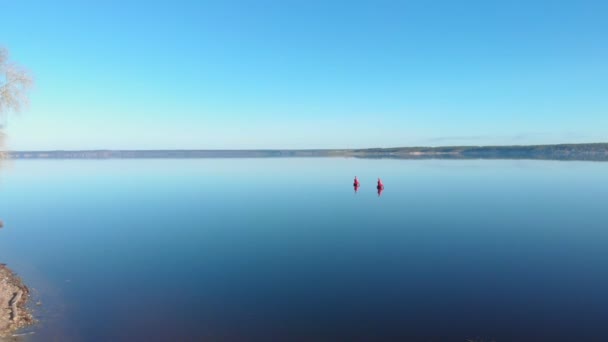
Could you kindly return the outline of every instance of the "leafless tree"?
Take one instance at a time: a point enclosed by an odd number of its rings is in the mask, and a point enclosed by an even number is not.
[[[33,79],[28,71],[22,67],[10,61],[8,51],[7,49],[0,47],[0,116],[3,117],[10,112],[19,112],[22,107],[28,103],[28,95],[29,91],[33,85]]]
[[[23,106],[28,103],[28,95],[29,91],[33,85],[33,79],[28,71],[22,67],[14,63],[9,60],[9,54],[7,49],[0,47],[0,159],[6,156],[4,149],[4,138],[3,125],[6,115],[11,112],[19,112]]]

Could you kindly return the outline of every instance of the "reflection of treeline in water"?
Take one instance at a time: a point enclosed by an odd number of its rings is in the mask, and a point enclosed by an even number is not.
[[[547,145],[526,145],[504,146],[464,146],[430,147],[382,148],[354,150],[354,154],[364,157],[372,157],[376,156],[392,158],[431,158],[464,159],[542,159],[565,160],[594,160],[603,161],[608,160],[608,143],[593,143],[589,144],[569,144]]]
[[[608,143],[591,144],[534,145],[528,146],[469,146],[425,147],[380,148],[349,150],[206,150],[94,150],[72,151],[15,151],[9,152],[9,157],[17,159],[68,159],[89,158],[93,159],[150,158],[261,158],[284,157],[343,157],[376,158],[425,159],[431,158],[448,159],[542,159],[565,160],[587,160],[608,161]]]

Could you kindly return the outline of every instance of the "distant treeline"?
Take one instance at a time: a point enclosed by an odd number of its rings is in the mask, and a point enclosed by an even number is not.
[[[587,160],[608,161],[608,143],[596,143],[592,144],[529,145],[525,146],[458,146],[436,147],[409,147],[330,150],[190,150],[94,150],[72,151],[18,151],[8,152],[9,157],[16,159],[109,159],[132,158],[262,158],[285,157],[343,157],[376,158],[421,159],[435,158],[440,159],[542,159],[565,160]]]
[[[8,152],[10,158],[19,159],[103,159],[140,158],[253,158],[276,157],[307,157],[330,156],[333,151],[325,150],[92,150],[70,151],[58,150],[60,151],[16,151]]]
[[[591,144],[570,144],[548,145],[526,145],[504,146],[459,146],[437,147],[419,147],[385,148],[361,149],[353,151],[355,155],[374,157],[407,158],[438,158],[483,159],[543,159],[566,160],[608,160],[608,143],[595,143]]]

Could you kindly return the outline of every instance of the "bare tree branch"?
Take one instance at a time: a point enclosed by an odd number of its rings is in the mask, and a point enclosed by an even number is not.
[[[28,97],[29,91],[33,85],[33,79],[27,70],[10,61],[8,50],[4,48],[0,47],[0,160],[6,158],[7,154],[4,145],[5,136],[2,124],[6,115],[11,112],[15,113],[20,111],[22,107],[28,104]]]
[[[8,50],[4,48],[0,47],[0,117],[2,117],[10,112],[19,112],[24,106],[28,104],[28,97],[29,91],[33,85],[33,79],[27,70],[14,63],[9,60]]]

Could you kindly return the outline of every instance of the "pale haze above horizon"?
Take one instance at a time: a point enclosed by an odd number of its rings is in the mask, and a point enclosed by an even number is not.
[[[494,145],[608,142],[608,1],[316,1],[0,1],[1,18],[0,45],[8,49],[12,60],[29,69],[36,79],[29,107],[19,115],[10,115],[4,124],[10,150],[92,149],[271,149],[392,147],[397,146]]]

